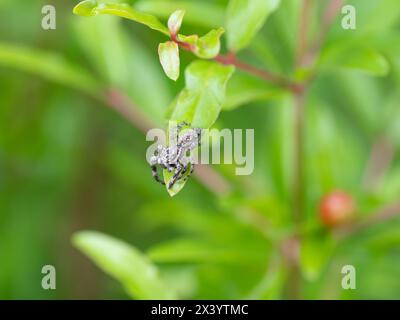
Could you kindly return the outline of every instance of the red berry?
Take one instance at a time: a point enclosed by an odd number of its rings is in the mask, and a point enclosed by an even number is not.
[[[336,226],[345,222],[349,220],[353,215],[355,211],[355,203],[353,197],[347,193],[343,191],[338,190],[332,192],[328,194],[323,197],[320,203],[319,210],[320,217],[324,225],[331,227]]]

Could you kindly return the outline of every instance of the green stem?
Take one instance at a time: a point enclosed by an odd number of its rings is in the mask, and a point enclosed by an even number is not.
[[[293,92],[295,102],[294,119],[294,170],[293,193],[293,218],[297,229],[300,229],[304,214],[305,206],[304,202],[307,194],[306,184],[304,183],[305,175],[304,157],[305,139],[304,134],[305,122],[306,99],[308,88],[315,77],[311,76],[299,86],[299,90]],[[309,46],[308,41],[309,22],[312,9],[312,0],[303,0],[303,5],[300,20],[296,59],[296,68],[300,68],[312,65],[315,63],[330,27],[344,2],[343,0],[330,0],[323,15],[322,26],[314,44]],[[289,279],[289,297],[293,299],[301,299],[301,274],[299,268],[299,260],[292,262],[291,273]],[[295,238],[299,245],[302,238]]]
[[[295,104],[294,105],[294,171],[293,194],[293,217],[294,221],[297,226],[301,224],[304,211],[304,197],[306,193],[304,179],[305,174],[304,165],[304,147],[305,143],[304,139],[305,115],[305,107],[306,93],[304,88],[304,90],[294,95]]]
[[[294,98],[294,141],[293,186],[293,220],[298,230],[300,228],[304,212],[304,199],[306,193],[304,179],[305,174],[304,171],[304,128],[306,91],[309,83],[307,82],[302,85],[299,90],[293,92]],[[304,0],[299,21],[299,29],[297,47],[295,62],[296,68],[301,68],[305,62],[305,58],[308,50],[308,34],[312,0]],[[299,263],[298,254],[291,264],[288,285],[288,295],[290,299],[302,299],[302,278]],[[300,247],[301,238],[292,239],[297,243],[297,247]]]

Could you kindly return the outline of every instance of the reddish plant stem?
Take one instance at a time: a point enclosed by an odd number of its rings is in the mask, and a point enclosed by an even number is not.
[[[386,171],[390,166],[394,158],[395,153],[395,149],[392,143],[384,136],[379,136],[374,143],[372,147],[371,153],[365,171],[363,181],[363,185],[364,189],[368,190],[372,190],[378,185]]]
[[[301,60],[304,65],[311,65],[316,59],[319,53],[328,33],[330,28],[343,5],[345,1],[343,0],[331,0],[328,4],[324,13],[322,23],[318,34],[317,34],[315,43],[311,47],[308,53],[305,53]]]
[[[400,201],[398,201],[389,205],[388,205],[374,213],[368,216],[368,217],[361,221],[347,224],[341,227],[339,227],[334,231],[334,235],[336,239],[341,240],[358,232],[366,229],[378,223],[381,223],[394,218],[400,215]]]
[[[296,92],[300,90],[300,85],[291,81],[282,76],[274,74],[268,71],[254,66],[246,63],[238,59],[235,53],[231,52],[225,55],[220,54],[215,57],[214,61],[224,65],[233,65],[238,69],[242,71],[255,76],[266,81],[276,85],[287,89],[293,92]],[[193,53],[195,49],[193,45],[178,40],[176,36],[171,35],[171,40],[178,44],[181,48],[185,50]]]
[[[106,104],[116,111],[124,118],[140,131],[145,134],[146,134],[148,130],[155,127],[155,124],[147,117],[145,113],[140,110],[130,99],[127,95],[117,89],[113,88],[107,91],[104,98]]]
[[[195,46],[193,45],[179,40],[176,34],[172,34],[170,35],[171,41],[172,41],[179,45],[178,46],[187,51],[193,53],[195,49]]]
[[[279,75],[274,74],[266,70],[258,68],[252,65],[246,63],[238,59],[236,55],[232,51],[226,55],[221,55],[221,54],[214,58],[214,60],[224,65],[233,65],[238,69],[249,74],[251,74],[266,81],[285,88],[293,92],[298,92],[301,86],[299,84],[295,83],[288,79]]]
[[[304,195],[305,191],[304,176],[304,148],[305,140],[304,142],[305,113],[305,109],[306,91],[295,94],[294,99],[295,104],[294,109],[294,170],[293,193],[293,216],[294,222],[298,225],[301,223],[304,210]]]
[[[308,34],[309,26],[311,11],[311,0],[303,0],[303,4],[300,18],[299,27],[298,39],[297,43],[296,62],[296,66],[301,66],[303,63],[303,59],[308,47]]]

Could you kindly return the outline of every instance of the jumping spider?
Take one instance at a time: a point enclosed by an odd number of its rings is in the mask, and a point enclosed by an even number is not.
[[[201,133],[201,128],[193,128],[180,134],[179,134],[184,127],[190,127],[190,124],[183,122],[177,125],[177,143],[168,147],[164,147],[163,145],[158,145],[154,153],[149,162],[151,166],[153,176],[156,181],[164,185],[165,184],[158,174],[157,168],[158,166],[171,172],[175,171],[173,176],[168,185],[168,189],[171,189],[175,184],[178,181],[185,176],[184,181],[192,174],[194,168],[192,163],[188,160],[187,156],[189,156],[191,151],[200,145]],[[186,175],[189,169],[190,169],[189,175]]]

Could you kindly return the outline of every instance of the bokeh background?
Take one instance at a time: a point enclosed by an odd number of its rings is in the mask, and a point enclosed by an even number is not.
[[[238,71],[228,87],[227,103],[216,124],[216,128],[255,128],[255,172],[250,176],[235,176],[233,165],[213,165],[188,182],[183,191],[173,198],[153,180],[145,156],[148,145],[139,124],[148,121],[156,126],[165,127],[164,111],[184,84],[182,76],[177,83],[167,80],[158,62],[157,45],[165,38],[146,27],[115,17],[82,18],[71,13],[78,1],[60,0],[0,0],[0,299],[129,299],[120,283],[105,274],[72,245],[71,238],[76,231],[96,230],[127,242],[149,256],[160,272],[162,280],[182,298],[235,299],[280,299],[291,297],[292,285],[300,286],[299,299],[400,299],[400,222],[398,218],[381,219],[340,239],[320,222],[317,204],[323,195],[335,189],[345,189],[357,202],[357,219],[363,219],[398,200],[400,193],[400,166],[398,150],[400,138],[400,8],[398,0],[369,0],[347,1],[357,8],[357,29],[347,31],[340,28],[340,17],[335,23],[323,48],[323,55],[306,103],[305,214],[301,227],[302,238],[298,260],[300,273],[292,272],[291,260],[281,253],[298,249],[289,241],[294,229],[292,214],[293,99],[280,89]],[[291,77],[301,78],[302,74],[293,69],[301,0],[283,0],[280,8],[273,13],[252,44],[239,57],[252,64]],[[155,14],[163,21],[177,8],[187,8],[183,29],[188,33],[205,34],[210,28],[223,26],[227,0],[140,1],[128,1],[141,10]],[[53,4],[57,11],[57,29],[44,31],[41,27],[42,6]],[[43,290],[41,269],[45,264],[55,265],[57,272],[57,290]],[[349,263],[357,269],[357,290],[343,290],[341,268]],[[315,37],[326,1],[315,0],[311,17],[310,39]],[[128,121],[115,110],[115,99],[133,110],[133,121]],[[186,52],[181,55],[183,67],[195,58]]]

